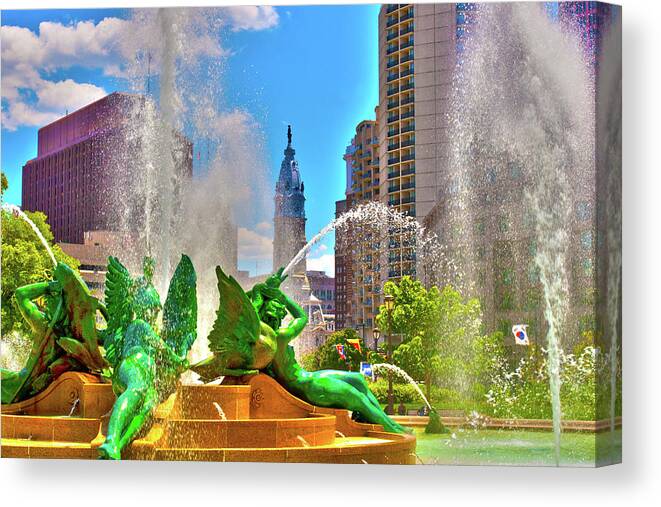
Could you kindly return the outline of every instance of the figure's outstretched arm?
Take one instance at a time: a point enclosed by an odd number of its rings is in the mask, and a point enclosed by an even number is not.
[[[49,282],[40,282],[20,287],[15,291],[14,296],[21,314],[23,318],[27,321],[31,328],[36,333],[44,333],[48,327],[49,323],[45,315],[33,301],[35,299],[48,293],[58,293],[61,289],[59,282],[53,281]]]
[[[286,294],[281,293],[281,299],[284,303],[286,308],[293,317],[293,319],[287,327],[280,328],[278,332],[278,339],[289,342],[298,336],[304,329],[307,324],[308,320],[307,316],[304,310]]]

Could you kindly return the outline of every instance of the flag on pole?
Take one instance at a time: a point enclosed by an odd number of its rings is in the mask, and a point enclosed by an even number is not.
[[[336,349],[338,353],[343,360],[345,360],[347,359],[345,354],[344,351],[344,345],[342,344],[336,344]]]
[[[529,326],[521,324],[512,326],[512,332],[514,336],[516,344],[525,346],[529,345],[529,338],[526,329]]]
[[[350,344],[360,353],[362,352],[361,350],[360,339],[349,339],[345,340]]]

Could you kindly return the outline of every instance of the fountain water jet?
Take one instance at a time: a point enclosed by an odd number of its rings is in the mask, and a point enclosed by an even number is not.
[[[381,369],[389,371],[399,376],[405,380],[414,387],[417,392],[428,408],[430,412],[434,410],[428,400],[418,385],[412,377],[406,372],[402,369],[394,365],[387,363],[379,363],[372,365],[373,372],[374,371]]]
[[[4,209],[19,217],[27,223],[35,233],[47,252],[49,256],[54,267],[57,266],[57,262],[51,249],[41,232],[36,225],[21,209],[21,208],[15,205],[6,203],[2,205],[2,209]]]
[[[284,269],[284,274],[288,274],[310,251],[320,240],[332,231],[341,230],[351,230],[353,240],[357,242],[375,240],[356,237],[355,228],[360,227],[369,231],[368,237],[373,232],[377,233],[379,238],[387,238],[393,231],[404,240],[415,244],[418,262],[428,267],[429,271],[440,272],[443,265],[443,272],[454,281],[460,280],[461,276],[456,269],[453,260],[448,257],[443,246],[438,240],[435,234],[427,232],[416,219],[382,203],[373,201],[356,206],[333,220],[318,232],[292,259]]]
[[[484,211],[480,196],[485,192],[493,192],[500,177],[516,179],[508,188],[501,188],[491,197],[499,202],[516,199],[529,213],[522,222],[535,239],[534,270],[543,288],[544,314],[547,325],[546,335],[555,446],[555,462],[559,465],[561,420],[560,389],[560,357],[561,335],[567,332],[569,289],[567,255],[573,223],[572,208],[574,203],[590,193],[590,182],[594,180],[594,102],[591,98],[593,89],[591,73],[580,50],[580,44],[572,34],[564,33],[548,17],[540,4],[485,4],[480,6],[477,27],[467,40],[464,53],[458,63],[451,103],[451,149],[449,179],[458,189],[452,196],[450,219],[460,228],[471,227],[466,235],[469,251],[473,250],[478,239],[472,226]]]

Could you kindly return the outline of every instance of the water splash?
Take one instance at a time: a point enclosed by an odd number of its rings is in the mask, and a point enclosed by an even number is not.
[[[447,279],[459,283],[461,279],[461,275],[455,267],[454,260],[447,255],[444,247],[438,240],[436,234],[429,232],[414,218],[382,203],[373,201],[361,204],[340,215],[329,223],[301,248],[284,269],[284,274],[288,274],[294,267],[301,262],[318,242],[331,232],[336,231],[345,231],[351,234],[352,241],[358,244],[369,242],[378,252],[380,245],[395,235],[402,244],[406,243],[415,246],[417,263],[424,266],[428,272],[438,273],[442,272],[448,275]],[[382,264],[389,264],[387,255]]]
[[[304,437],[298,434],[297,439],[302,443],[303,447],[310,447],[310,445]]]
[[[227,419],[227,417],[221,406],[218,402],[213,402],[213,404],[216,409],[221,420],[226,421]]]
[[[407,372],[400,368],[394,365],[387,363],[379,363],[372,365],[373,372],[374,371],[381,369],[389,371],[397,375],[405,380],[413,386],[422,400],[423,400],[430,412],[434,410],[431,405],[419,386]]]
[[[57,262],[53,253],[48,243],[36,225],[21,209],[21,208],[13,204],[3,203],[2,206],[3,209],[10,212],[15,216],[19,217],[28,223],[28,224],[35,233],[44,247],[48,254],[54,267],[57,267]]]
[[[78,405],[80,400],[79,398],[76,398],[72,404],[72,406],[70,411],[68,415],[68,417],[72,417],[72,416]]]

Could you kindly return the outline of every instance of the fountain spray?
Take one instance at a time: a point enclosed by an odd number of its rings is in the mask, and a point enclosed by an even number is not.
[[[546,349],[552,406],[556,464],[559,464],[561,431],[560,376],[561,336],[567,333],[569,290],[568,252],[574,223],[572,211],[577,200],[594,200],[594,109],[592,75],[574,35],[565,32],[548,18],[540,4],[480,4],[477,28],[468,38],[462,58],[458,61],[450,108],[451,132],[451,150],[449,180],[455,182],[458,189],[448,207],[452,210],[449,220],[460,228],[465,224],[472,228],[466,234],[469,250],[475,250],[478,240],[472,226],[484,211],[478,196],[491,192],[494,202],[518,203],[526,216],[510,218],[521,221],[522,239],[534,238],[536,250],[530,271],[537,274],[543,291],[544,315],[547,324]],[[499,186],[498,181],[512,181],[512,167],[517,169],[518,179],[508,187]]]

